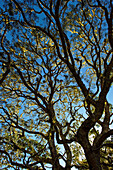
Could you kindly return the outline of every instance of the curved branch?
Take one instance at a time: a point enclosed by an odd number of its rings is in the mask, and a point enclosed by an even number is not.
[[[3,110],[6,114],[11,122],[15,124],[13,125],[9,123],[9,125],[15,128],[22,130],[22,132],[26,132],[30,134],[37,134],[42,136],[43,138],[48,139],[48,137],[43,134],[43,133],[29,130],[20,126],[21,125],[17,125],[19,124],[11,118],[7,110],[3,107],[2,108]]]
[[[101,135],[97,142],[96,143],[96,149],[97,149],[104,145],[104,143],[102,146],[102,144],[106,139],[112,135],[113,135],[113,129],[111,130],[110,130],[107,132]],[[94,145],[94,149],[95,151],[95,147]]]
[[[10,66],[9,68],[10,62],[10,56],[9,52],[5,49],[3,43],[7,30],[5,29],[4,33],[1,40],[1,46],[3,50],[7,55],[8,56],[7,69],[5,73],[3,73],[2,78],[0,79],[0,83],[1,85],[9,73],[10,71]]]
[[[16,166],[27,169],[28,167],[27,166],[17,162],[18,161],[14,162],[10,156],[10,155],[7,151],[3,150],[0,149],[0,153],[7,155],[11,164],[15,166]]]

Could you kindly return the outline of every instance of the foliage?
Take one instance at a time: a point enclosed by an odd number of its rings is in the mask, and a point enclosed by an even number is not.
[[[108,91],[112,88],[113,76],[113,29],[112,25],[113,6],[111,0],[58,0],[17,0],[3,0],[0,9],[0,27],[1,31],[0,62],[0,91],[1,98],[0,115],[0,126],[1,130],[0,139],[0,154],[1,168],[6,169],[26,169],[33,170],[38,169],[69,170],[74,167],[78,169],[89,169],[93,170],[98,169],[109,169],[113,167],[113,159],[109,157],[109,153],[113,148],[113,142],[106,142],[107,138],[113,135],[112,124],[112,105],[107,99]]]

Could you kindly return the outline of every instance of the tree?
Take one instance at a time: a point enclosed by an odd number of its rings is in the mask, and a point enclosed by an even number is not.
[[[35,1],[13,0],[4,0],[0,9],[1,37],[0,59],[2,76],[0,81],[1,85],[1,104],[2,102],[0,117],[1,128],[0,145],[0,153],[1,167],[5,169],[27,169],[31,170],[38,169],[69,170],[73,167],[80,169],[100,170],[105,168],[110,169],[113,165],[113,160],[107,156],[109,151],[104,152],[104,148],[113,148],[113,142],[106,142],[107,138],[113,135],[113,129],[109,127],[112,123],[112,104],[108,101],[107,96],[113,82],[113,31],[112,22],[113,8],[111,0],[78,0],[74,1],[68,0],[39,0]],[[82,152],[84,150],[85,159],[80,159]]]

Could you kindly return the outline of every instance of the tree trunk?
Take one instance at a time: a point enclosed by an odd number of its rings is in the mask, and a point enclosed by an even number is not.
[[[85,151],[84,149],[85,153],[85,154],[89,167],[90,170],[102,170],[100,160],[100,153],[99,152],[95,153],[96,152],[89,150],[91,151]]]
[[[81,128],[79,132],[78,130],[78,135],[79,145],[80,143],[83,148],[87,161],[88,165],[89,165],[89,169],[92,170],[102,170],[101,164],[100,161],[100,150],[94,150],[90,143],[88,139],[88,133],[86,132]]]

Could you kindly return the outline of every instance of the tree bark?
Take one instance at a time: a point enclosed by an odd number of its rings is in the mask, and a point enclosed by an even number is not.
[[[79,143],[83,148],[86,158],[87,162],[89,166],[89,169],[92,170],[102,170],[101,164],[100,161],[100,150],[98,149],[94,149],[94,148],[90,143],[88,139],[88,134],[84,129],[80,128],[78,132],[78,139]]]
[[[100,153],[99,152],[95,153],[94,151],[85,151],[85,155],[88,163],[89,165],[89,169],[92,170],[102,170],[100,160]]]

